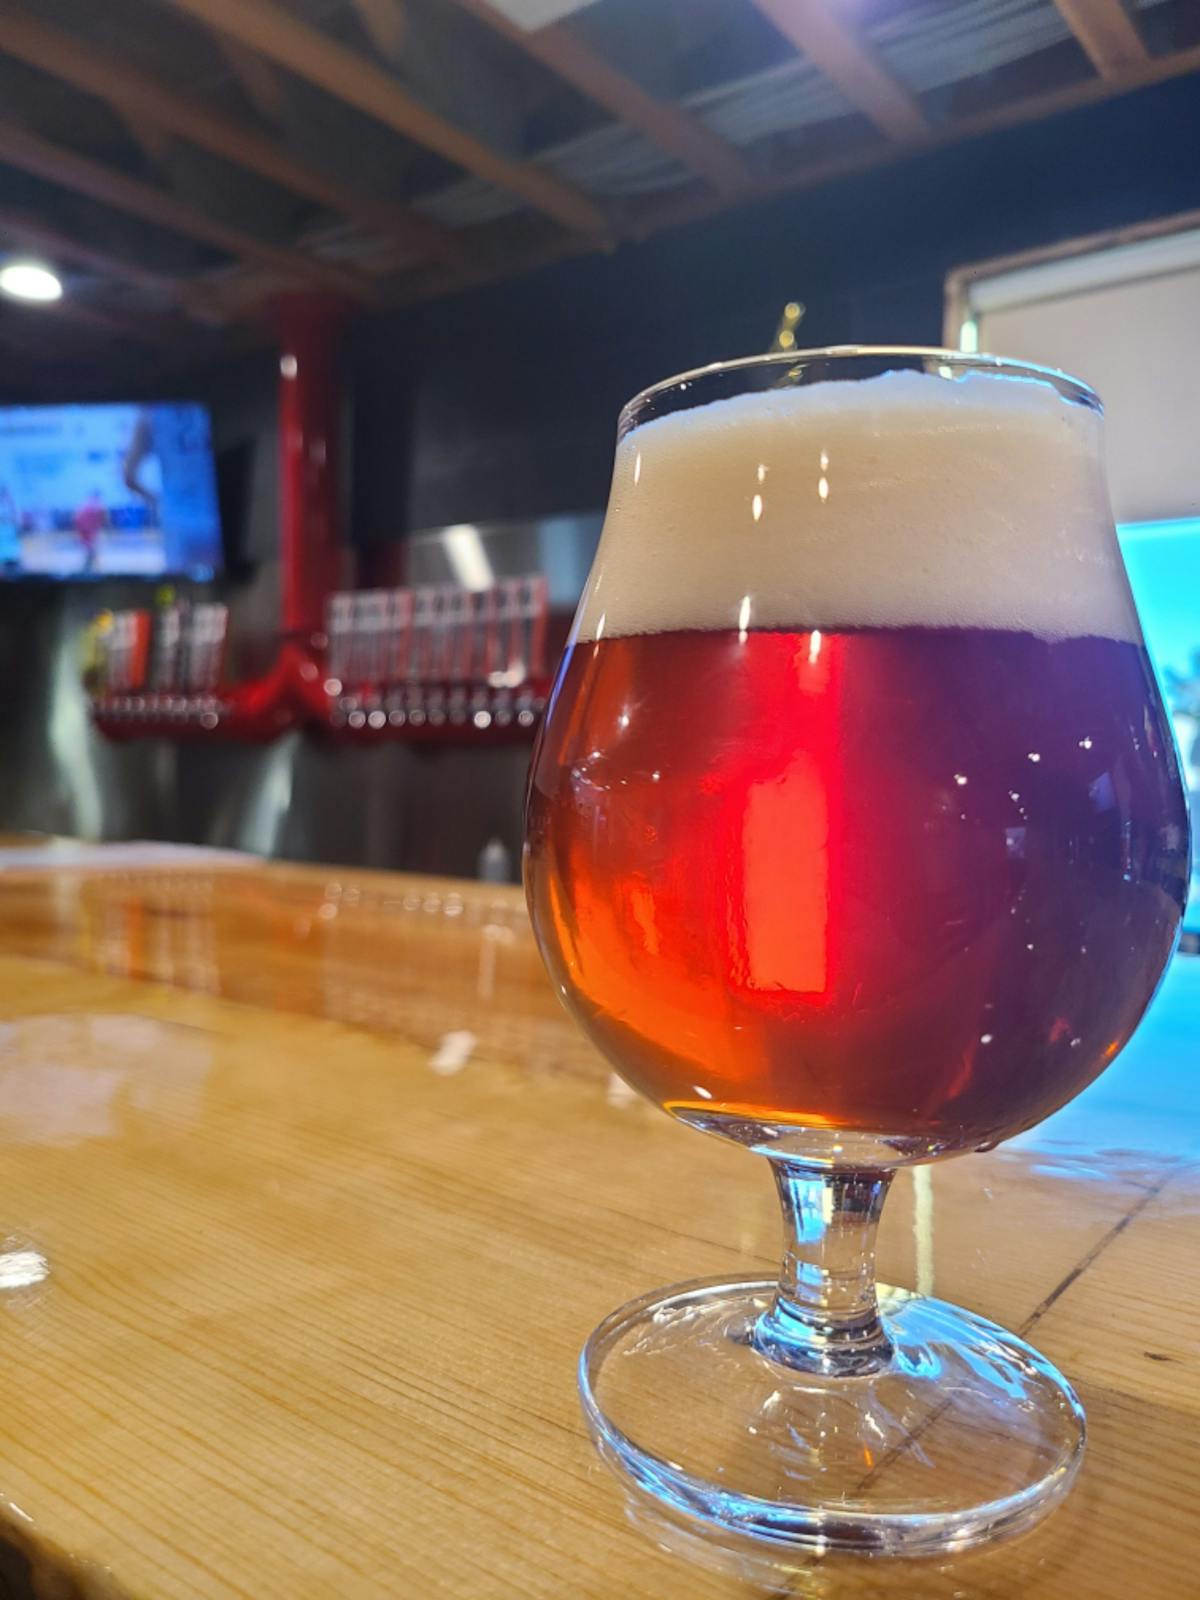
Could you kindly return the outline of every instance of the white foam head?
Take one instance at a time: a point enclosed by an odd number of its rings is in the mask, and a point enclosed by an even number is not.
[[[968,371],[955,377],[896,370],[875,378],[750,393],[667,415],[635,427],[618,446],[608,515],[576,627],[578,639],[689,628],[836,628],[840,626],[966,626],[1025,631],[1049,638],[1089,635],[1138,640],[1141,634],[1113,529],[1102,460],[1100,415],[1038,379]]]

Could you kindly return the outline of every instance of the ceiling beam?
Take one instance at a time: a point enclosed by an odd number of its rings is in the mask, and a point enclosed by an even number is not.
[[[916,97],[890,73],[867,44],[836,13],[837,0],[751,0],[785,38],[818,67],[852,104],[890,139],[898,143],[914,143],[928,138],[932,129]]]
[[[1117,80],[1125,71],[1149,61],[1150,56],[1135,23],[1119,0],[1056,0],[1057,8],[1097,72],[1106,80]]]
[[[646,139],[713,186],[720,193],[732,195],[750,188],[754,179],[740,151],[680,105],[656,98],[585,45],[568,24],[554,23],[532,30],[523,29],[487,0],[455,0],[459,7],[511,42]]]
[[[269,125],[278,125],[282,120],[287,106],[287,88],[285,80],[267,60],[227,35],[216,35],[216,41],[232,74],[259,117]]]
[[[354,186],[329,177],[292,157],[284,147],[261,134],[253,127],[168,88],[143,73],[25,15],[5,8],[0,23],[0,50],[111,104],[131,128],[172,134],[345,217],[357,225],[400,242],[411,256],[453,257],[460,247],[452,233],[416,212],[355,192]]]
[[[400,0],[352,0],[353,7],[372,43],[381,55],[393,62],[400,62],[408,24],[407,18]]]
[[[286,281],[300,281],[362,298],[373,298],[371,282],[355,270],[316,260],[293,249],[276,247],[217,220],[153,186],[52,143],[16,124],[0,119],[0,161],[167,230],[189,237],[236,257],[261,264]]]
[[[1016,97],[981,110],[963,113],[939,126],[924,148],[935,150],[1093,105],[1171,79],[1200,73],[1200,45],[1150,58],[1111,80],[1090,76],[1058,87]],[[900,145],[873,142],[797,164],[766,180],[759,191],[762,197],[794,192],[894,164],[910,157],[913,152]],[[654,218],[654,230],[696,222],[723,208],[718,203],[683,199],[661,209]]]
[[[511,159],[422,105],[386,71],[269,0],[163,0],[200,23],[232,37],[370,117],[486,181],[517,196],[570,229],[590,234],[607,235],[609,222],[599,207],[586,195],[537,165]]]
[[[1118,78],[1087,77],[1055,88],[1021,96],[953,118],[940,126],[928,143],[928,149],[937,149],[1053,117],[1161,83],[1200,73],[1200,44],[1162,56],[1151,56]],[[903,146],[874,142],[791,166],[764,183],[760,192],[763,198],[809,189],[899,162],[913,154]],[[706,201],[682,199],[656,212],[650,232],[697,222],[724,208],[710,198]]]
[[[937,128],[926,148],[937,149],[1089,106],[1159,83],[1200,72],[1200,45],[1150,58],[1113,80],[1091,77],[963,115]],[[595,250],[595,243],[576,237],[538,244],[492,263],[475,260],[436,274],[419,268],[396,285],[391,303],[408,305],[473,288],[496,279],[540,268]],[[794,165],[759,183],[754,200],[793,193],[908,160],[913,151],[899,144],[873,141]],[[734,207],[713,194],[683,197],[647,210],[647,225],[638,238],[699,222]]]
[[[147,163],[152,167],[163,167],[169,158],[171,146],[171,136],[159,126],[124,111],[114,104],[113,109],[119,115],[128,135],[141,151]]]

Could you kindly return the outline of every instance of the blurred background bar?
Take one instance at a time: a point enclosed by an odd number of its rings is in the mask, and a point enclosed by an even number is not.
[[[1200,474],[1190,442],[1200,407],[1200,0],[977,0],[955,6],[895,0],[300,0],[0,0],[0,825],[109,841],[142,838],[230,846],[283,857],[456,874],[515,875],[528,753],[599,531],[618,407],[647,382],[714,359],[833,343],[943,343],[1058,364],[1094,383],[1108,403],[1113,495],[1128,561],[1195,790],[1200,722]]]

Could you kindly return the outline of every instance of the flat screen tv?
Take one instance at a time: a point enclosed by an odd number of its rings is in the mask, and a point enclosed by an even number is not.
[[[0,407],[0,578],[43,577],[66,580],[121,576],[155,578],[166,575],[206,579],[220,568],[222,544],[209,414],[203,405],[186,401]]]

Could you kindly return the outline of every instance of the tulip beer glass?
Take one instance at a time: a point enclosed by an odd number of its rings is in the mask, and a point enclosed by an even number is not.
[[[1151,999],[1177,937],[1186,885],[1187,817],[1176,757],[1118,550],[1102,468],[1102,406],[1089,388],[1055,371],[942,351],[839,349],[725,363],[652,387],[624,409],[606,523],[533,762],[525,876],[534,926],[549,971],[579,1025],[629,1082],[679,1120],[751,1148],[772,1163],[788,1241],[779,1281],[712,1281],[651,1294],[613,1314],[588,1341],[580,1371],[585,1413],[601,1452],[619,1472],[678,1512],[743,1533],[821,1549],[936,1553],[1030,1524],[1067,1490],[1083,1453],[1083,1415],[1069,1384],[1023,1340],[953,1305],[875,1286],[873,1234],[895,1168],[990,1147],[1038,1122],[1081,1091],[1122,1049]]]

